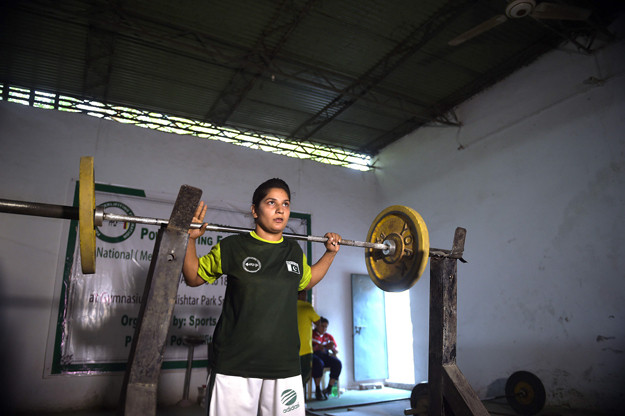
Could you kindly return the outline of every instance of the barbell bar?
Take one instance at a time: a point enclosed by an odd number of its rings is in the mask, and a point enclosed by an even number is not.
[[[0,199],[0,212],[43,217],[79,220],[80,208],[75,207],[4,199]],[[133,216],[105,212],[103,208],[95,207],[93,218],[94,226],[99,227],[105,222],[124,222],[160,226],[165,226],[169,225],[169,220],[149,217]],[[389,240],[385,243],[379,243],[343,239],[337,244],[379,250],[392,255],[395,251],[395,243]],[[199,229],[206,224],[206,231],[232,233],[248,233],[254,229],[206,223],[191,223],[188,229]],[[323,237],[289,233],[283,233],[283,237],[304,241],[325,243],[329,238]]]
[[[102,208],[96,207],[94,214],[95,222],[96,227],[102,225],[104,221],[115,222],[127,222],[144,224],[148,225],[167,226],[170,220],[147,217],[131,216],[105,212]],[[340,245],[368,248],[385,251],[389,253],[394,253],[395,247],[393,241],[388,241],[384,243],[378,243],[341,239]],[[232,233],[247,233],[254,230],[247,228],[236,227],[207,223],[190,223],[189,229],[199,229],[206,224],[206,231]],[[287,233],[283,233],[283,237],[304,241],[316,242],[323,243],[327,242],[328,238],[316,236]]]
[[[401,205],[394,205],[385,209],[376,217],[369,230],[366,241],[342,239],[340,244],[344,245],[364,248],[367,270],[374,284],[383,290],[395,292],[405,290],[413,286],[423,273],[429,257],[450,257],[463,261],[462,254],[442,249],[430,249],[428,231],[425,223],[419,213],[412,209]],[[167,226],[169,220],[136,216],[128,216],[105,212],[102,208],[95,206],[95,186],[93,157],[80,157],[78,207],[0,199],[0,212],[75,220],[79,221],[79,239],[82,274],[95,274],[96,242],[95,228],[108,221],[139,223],[148,225]],[[251,229],[211,224],[207,224],[207,231],[231,233],[248,233]],[[325,243],[328,238],[322,237],[284,233],[283,237],[313,242]],[[189,228],[199,228],[204,224],[192,223]]]

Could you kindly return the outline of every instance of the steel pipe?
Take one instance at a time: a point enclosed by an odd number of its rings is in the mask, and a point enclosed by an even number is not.
[[[131,216],[104,212],[101,208],[96,208],[95,213],[96,225],[101,225],[103,221],[128,222],[151,225],[168,226],[168,220],[155,218]],[[368,248],[379,250],[383,250],[387,253],[394,253],[395,246],[390,240],[383,243],[366,242],[343,239],[341,239],[340,245]],[[212,224],[206,223],[206,230],[214,232],[239,233],[249,233],[252,229]],[[305,241],[325,243],[328,239],[325,237],[313,236],[297,234],[283,233],[283,237]],[[201,228],[203,224],[197,223],[191,223],[189,229],[197,229]]]

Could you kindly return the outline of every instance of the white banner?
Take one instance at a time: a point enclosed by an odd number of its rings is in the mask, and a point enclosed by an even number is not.
[[[123,369],[128,357],[143,295],[145,283],[159,227],[134,223],[105,223],[96,231],[96,274],[83,276],[80,269],[79,246],[75,228],[70,231],[67,261],[73,260],[71,267],[66,267],[60,311],[55,350],[55,372],[107,371]],[[220,314],[225,290],[225,278],[220,278],[215,283],[193,288],[186,285],[181,275],[172,277],[180,281],[171,325],[167,339],[163,368],[185,367],[188,350],[183,341],[184,336],[201,336],[209,343]],[[174,202],[147,197],[142,191],[96,184],[96,204],[107,212],[127,215],[169,219]],[[250,213],[226,207],[208,207],[205,222],[253,229],[253,220]],[[220,240],[226,237],[227,233],[206,232],[196,243],[199,256],[205,254]],[[286,233],[309,234],[309,216],[293,213]],[[207,360],[207,347],[195,347],[194,360]],[[304,252],[310,257],[307,243],[301,242]]]

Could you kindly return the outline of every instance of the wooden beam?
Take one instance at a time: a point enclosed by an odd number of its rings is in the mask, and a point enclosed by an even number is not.
[[[167,227],[159,230],[145,286],[143,298],[129,356],[120,400],[123,415],[156,415],[158,383],[166,345],[167,335],[169,331],[188,240],[188,228],[202,193],[200,189],[182,185]]]
[[[443,365],[443,384],[444,388],[443,395],[447,404],[453,411],[454,416],[487,416],[489,413],[460,370],[455,364]]]
[[[456,386],[452,385],[457,378],[450,379],[446,374],[446,367],[456,368],[457,301],[457,259],[462,257],[466,235],[466,229],[458,227],[455,232],[453,246],[449,256],[437,257],[432,257],[430,261],[430,310],[428,378],[429,396],[429,416],[442,416],[446,413],[445,406],[450,406],[452,411],[458,416],[468,408],[462,404],[462,400],[457,400],[457,390],[466,388],[471,389],[469,385]],[[453,406],[459,405],[458,410]]]

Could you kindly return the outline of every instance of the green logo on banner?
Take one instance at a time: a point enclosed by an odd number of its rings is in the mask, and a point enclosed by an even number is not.
[[[136,224],[131,222],[105,222],[102,226],[96,228],[96,237],[103,241],[111,243],[118,243],[128,239],[133,233],[136,227]],[[101,204],[98,206],[108,212],[115,213],[123,215],[134,216],[134,212],[126,205],[117,201],[109,201]]]

